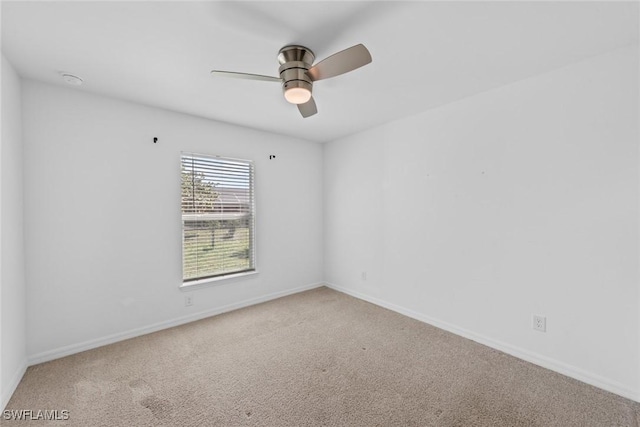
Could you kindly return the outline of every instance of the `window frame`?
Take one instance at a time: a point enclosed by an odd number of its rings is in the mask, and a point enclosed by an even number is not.
[[[182,172],[183,156],[189,156],[232,161],[233,162],[241,162],[250,166],[250,190],[251,222],[249,242],[250,240],[250,251],[252,263],[252,268],[248,270],[235,272],[231,272],[185,280],[184,275],[185,230],[182,209],[182,190],[180,190],[180,195],[179,199],[180,203],[179,209],[181,233],[181,243],[180,241],[181,255],[180,267],[181,275],[181,285],[178,287],[182,290],[190,290],[197,288],[232,282],[258,274],[256,235],[256,215],[255,178],[256,174],[255,169],[255,162],[252,160],[217,155],[198,153],[191,151],[181,151],[179,158],[180,175]]]

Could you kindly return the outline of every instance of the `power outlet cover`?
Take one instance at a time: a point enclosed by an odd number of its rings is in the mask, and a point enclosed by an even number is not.
[[[546,332],[546,317],[537,315],[533,315],[533,329],[538,331],[545,332]]]

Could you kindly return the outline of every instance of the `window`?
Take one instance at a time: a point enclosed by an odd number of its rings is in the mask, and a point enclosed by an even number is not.
[[[183,152],[181,156],[181,203],[183,230],[183,282],[187,284],[197,280],[255,271],[254,208],[254,169],[251,161],[233,159]]]

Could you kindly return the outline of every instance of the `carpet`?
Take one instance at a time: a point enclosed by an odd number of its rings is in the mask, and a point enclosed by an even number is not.
[[[320,288],[29,367],[6,410],[68,410],[67,421],[1,421],[2,425],[65,426],[387,426],[638,426],[639,404],[431,326],[327,288]]]

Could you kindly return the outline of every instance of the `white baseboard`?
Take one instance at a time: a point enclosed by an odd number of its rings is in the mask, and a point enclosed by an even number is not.
[[[324,283],[316,283],[287,290],[264,295],[224,306],[205,310],[195,313],[123,332],[110,335],[99,338],[65,346],[28,356],[28,362],[29,366],[49,361],[84,351],[132,338],[166,329],[238,309],[286,296],[312,289],[324,286]]]
[[[640,403],[640,394],[636,391],[623,384],[583,370],[565,363],[510,344],[505,343],[426,315],[363,293],[329,283],[324,283],[327,287],[407,316],[412,318],[490,347],[537,365],[629,399]]]
[[[27,367],[27,362],[25,359],[16,371],[8,384],[8,388],[4,391],[0,397],[0,407],[3,411],[15,391],[18,385],[22,379],[26,371]]]

